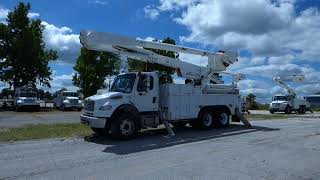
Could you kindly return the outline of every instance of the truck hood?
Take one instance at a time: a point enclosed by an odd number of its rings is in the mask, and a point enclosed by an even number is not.
[[[278,101],[272,101],[272,103],[287,103],[287,101],[280,101],[276,100]]]
[[[71,100],[75,99],[78,100],[80,98],[76,97],[66,97],[66,99]]]
[[[28,99],[38,99],[35,97],[19,97],[19,99],[23,100]]]
[[[87,98],[84,100],[91,100],[93,101],[103,99],[110,98],[115,96],[122,95],[122,93],[120,92],[105,92],[105,93],[97,95],[94,95]]]

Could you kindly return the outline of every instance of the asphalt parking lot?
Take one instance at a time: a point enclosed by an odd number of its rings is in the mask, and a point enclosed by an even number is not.
[[[166,132],[162,129],[144,132],[136,139],[129,141],[116,141],[106,137],[102,138],[93,136],[83,138],[55,139],[0,144],[0,179],[105,179],[240,179],[320,179],[320,119],[316,117],[300,118],[281,120],[272,120],[252,121],[253,127],[249,130],[238,124],[232,124],[229,128],[206,131],[196,130],[192,128],[175,129],[176,137],[170,138],[166,136]]]
[[[81,112],[75,111],[59,111],[53,110],[55,111],[30,112],[24,112],[4,111],[0,111],[0,128],[6,128],[21,127],[28,124],[46,124],[67,123],[79,123],[80,121],[80,116]]]

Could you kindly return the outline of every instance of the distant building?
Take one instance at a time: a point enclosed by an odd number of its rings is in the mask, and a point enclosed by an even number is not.
[[[320,95],[307,95],[309,96],[305,96],[305,98],[311,105],[311,107],[320,107]]]

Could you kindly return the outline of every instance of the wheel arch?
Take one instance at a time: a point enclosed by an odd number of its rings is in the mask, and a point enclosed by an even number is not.
[[[139,118],[140,118],[138,109],[133,105],[131,104],[123,104],[119,106],[118,106],[113,112],[111,116],[111,122],[110,120],[108,125],[110,128],[110,122],[111,124],[112,120],[116,119],[117,116],[122,113],[132,113],[133,117],[134,115],[135,121],[140,127],[140,123]]]

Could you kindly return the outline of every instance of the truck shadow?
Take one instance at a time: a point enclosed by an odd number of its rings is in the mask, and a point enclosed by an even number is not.
[[[133,153],[151,150],[160,149],[173,146],[206,140],[215,139],[231,136],[236,136],[242,134],[251,133],[261,131],[263,132],[281,130],[277,128],[272,128],[257,126],[253,126],[250,128],[246,128],[242,125],[237,124],[233,124],[226,128],[220,128],[209,130],[204,131],[204,130],[195,129],[190,127],[180,128],[175,128],[173,129],[176,135],[177,136],[171,137],[167,137],[167,132],[165,128],[159,129],[147,130],[139,133],[137,138],[129,141],[121,141],[112,139],[108,136],[102,137],[94,134],[90,136],[87,136],[83,139],[88,142],[105,145],[108,146],[102,152],[113,153],[119,155],[125,155]]]

